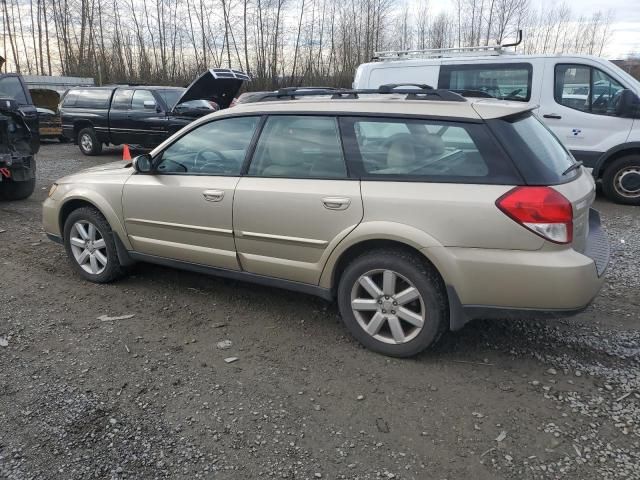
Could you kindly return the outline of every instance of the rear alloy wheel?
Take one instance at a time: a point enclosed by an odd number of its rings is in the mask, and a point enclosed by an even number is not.
[[[602,184],[603,190],[608,198],[617,203],[633,205],[640,205],[640,155],[631,155],[617,159],[610,165],[606,169],[602,178]]]
[[[68,257],[73,267],[83,278],[96,283],[105,283],[114,280],[122,275],[123,269],[119,261],[115,244],[109,224],[99,211],[91,207],[83,207],[72,212],[66,220],[64,228],[64,242]]]
[[[343,320],[353,335],[365,346],[375,351],[391,356],[404,357],[415,355],[437,341],[447,327],[447,303],[440,277],[420,259],[416,256],[400,250],[377,250],[365,254],[357,258],[348,265],[341,278],[338,290],[338,301]]]

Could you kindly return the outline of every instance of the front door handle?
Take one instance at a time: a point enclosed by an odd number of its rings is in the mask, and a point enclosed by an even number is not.
[[[352,199],[345,197],[325,197],[321,199],[325,208],[332,210],[343,210],[347,209],[350,205]]]
[[[221,201],[224,197],[224,191],[222,190],[206,190],[202,192],[204,199],[207,201],[213,202],[217,202]]]
[[[544,114],[543,117],[549,119],[560,119],[562,118],[560,115],[553,113],[549,114]]]

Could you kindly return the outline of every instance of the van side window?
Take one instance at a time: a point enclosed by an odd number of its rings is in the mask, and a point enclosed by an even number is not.
[[[530,100],[531,96],[532,74],[532,65],[528,63],[508,63],[504,64],[479,64],[441,65],[438,83],[438,88],[461,91],[476,91],[495,98],[507,100],[521,101],[525,102]]]
[[[596,68],[584,65],[559,64],[555,66],[554,97],[556,102],[564,106],[588,113],[603,115],[615,115],[614,98],[624,87],[610,76]]]
[[[505,157],[492,138],[485,125],[434,120],[393,119],[380,118],[352,117],[342,119],[341,128],[345,136],[345,149],[350,155],[350,161],[356,176],[369,180],[453,182],[498,184],[518,181],[518,175],[511,161]]]

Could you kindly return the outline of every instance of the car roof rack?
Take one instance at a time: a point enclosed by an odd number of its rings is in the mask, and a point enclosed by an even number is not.
[[[490,56],[496,56],[504,54],[512,54],[515,52],[505,51],[506,48],[518,46],[522,41],[522,30],[518,30],[516,41],[512,43],[499,45],[487,45],[426,49],[395,50],[381,51],[376,51],[370,61],[386,61],[435,58],[448,58],[483,55]]]
[[[338,89],[334,88],[290,87],[282,88],[273,92],[265,92],[257,98],[252,99],[250,103],[278,100],[294,100],[300,97],[323,96],[330,96],[332,100],[345,99],[358,99],[362,95],[404,94],[406,100],[428,100],[443,101],[466,102],[467,100],[461,95],[450,90],[436,89],[429,85],[408,83],[409,84],[385,84],[376,89]]]

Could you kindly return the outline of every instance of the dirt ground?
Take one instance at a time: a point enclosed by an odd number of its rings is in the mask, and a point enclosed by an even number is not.
[[[41,226],[41,204],[51,183],[60,176],[119,158],[119,149],[108,149],[99,157],[83,157],[75,145],[45,144],[38,158],[39,178],[36,192],[28,201],[0,203],[0,478],[17,479],[159,478],[418,479],[590,479],[640,479],[640,209],[612,204],[599,196],[596,205],[610,234],[614,251],[607,284],[593,305],[578,317],[560,321],[475,321],[457,333],[447,335],[436,349],[409,360],[390,359],[361,348],[340,323],[336,306],[309,296],[140,263],[127,279],[106,286],[83,281],[70,270],[62,247],[47,240]],[[127,319],[101,321],[101,316],[135,315]],[[216,344],[229,339],[232,347],[222,350]],[[238,361],[228,364],[223,359],[234,356]]]

